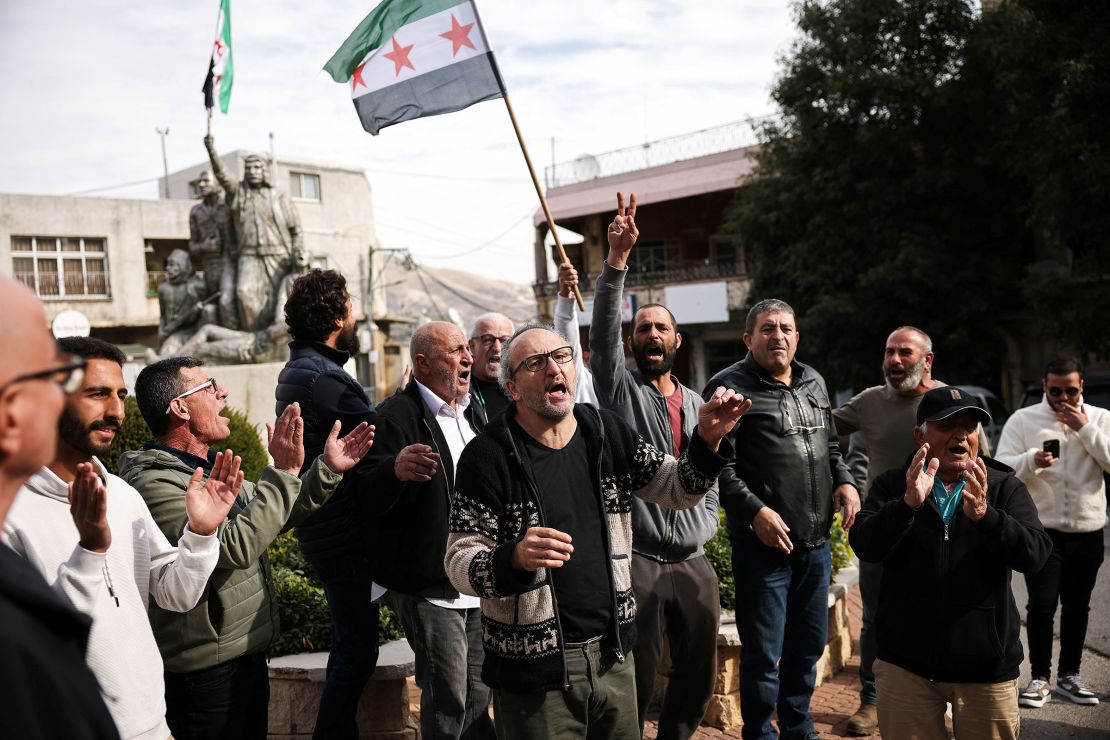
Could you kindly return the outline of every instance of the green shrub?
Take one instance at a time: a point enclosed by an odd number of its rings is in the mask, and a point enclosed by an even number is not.
[[[330,638],[330,617],[323,589],[310,564],[306,561],[291,531],[278,537],[268,550],[279,605],[280,635],[271,648],[271,654],[277,656],[295,653],[327,650]],[[395,614],[382,605],[379,617],[379,644],[404,637]]]
[[[720,510],[719,515],[721,520],[714,538],[705,544],[705,553],[718,577],[721,608],[734,611],[736,594],[731,562],[731,544],[725,522],[724,510]],[[830,528],[829,539],[832,566],[830,577],[830,584],[838,572],[849,565],[853,556],[848,540],[847,534],[842,525],[842,517],[840,513],[836,513]]]
[[[731,563],[731,545],[725,521],[725,514],[722,508],[719,512],[719,524],[716,534],[704,547],[705,554],[717,575],[719,583],[719,590],[720,604],[722,608],[730,611],[735,609],[735,586]]]

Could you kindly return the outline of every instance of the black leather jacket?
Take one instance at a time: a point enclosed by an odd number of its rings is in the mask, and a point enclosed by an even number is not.
[[[790,529],[789,535],[795,546],[816,547],[826,542],[833,515],[832,492],[836,486],[845,483],[855,485],[852,475],[843,461],[831,415],[831,405],[823,378],[812,368],[797,361],[793,363],[793,386],[788,386],[771,378],[750,355],[724,370],[710,380],[703,394],[707,399],[718,385],[732,388],[753,401],[752,406],[730,435],[737,454],[719,477],[720,503],[728,515],[728,525],[733,537],[754,536],[750,527],[753,517],[764,506],[769,506],[781,516]]]

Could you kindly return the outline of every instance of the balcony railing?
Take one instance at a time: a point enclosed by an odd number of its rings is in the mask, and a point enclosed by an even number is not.
[[[757,128],[772,117],[768,116],[735,122],[594,155],[584,154],[573,160],[558,163],[545,167],[545,186],[550,189],[608,176],[644,169],[751,146],[758,142]]]
[[[632,286],[657,285],[668,285],[680,283],[714,280],[726,278],[747,278],[747,270],[734,261],[714,264],[702,264],[688,265],[674,269],[656,270],[638,270],[635,265],[631,265],[625,278],[625,285]],[[554,296],[558,289],[557,281],[536,284],[535,288],[540,297]],[[579,282],[579,289],[583,294],[593,291],[595,276],[587,276]]]
[[[31,288],[43,301],[60,300],[105,299],[110,298],[110,289],[108,272],[92,271],[76,273],[39,272],[27,271],[15,271],[14,278]]]

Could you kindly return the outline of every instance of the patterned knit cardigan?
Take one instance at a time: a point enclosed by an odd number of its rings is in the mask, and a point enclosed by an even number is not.
[[[511,566],[512,551],[529,527],[546,526],[542,502],[523,444],[524,432],[510,412],[495,419],[480,436],[467,445],[458,463],[445,564],[449,579],[460,592],[481,597],[485,658],[481,679],[491,687],[519,692],[537,692],[563,688],[568,683],[554,583],[546,568],[527,574]],[[675,509],[692,507],[710,487],[734,451],[727,440],[722,440],[719,452],[714,454],[695,432],[685,453],[677,460],[651,446],[615,414],[579,403],[574,408],[579,433],[585,433],[591,462],[596,460],[595,489],[601,497],[606,520],[603,534],[610,553],[609,563],[611,616],[607,643],[621,662],[635,644],[635,601],[631,585],[630,560],[632,542],[631,499],[633,495]]]

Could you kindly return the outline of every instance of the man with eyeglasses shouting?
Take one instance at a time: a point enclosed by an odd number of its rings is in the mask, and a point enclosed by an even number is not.
[[[498,382],[504,345],[515,330],[512,321],[501,313],[491,313],[482,314],[475,320],[470,337],[469,344],[474,360],[470,391],[471,400],[484,425],[511,404],[510,400],[503,392]]]
[[[152,363],[140,372],[135,385],[140,411],[155,437],[140,450],[123,453],[120,463],[121,476],[140,492],[162,533],[178,532],[190,516],[190,494],[205,473],[211,481],[224,481],[229,506],[211,526],[218,562],[191,609],[173,610],[152,604],[149,617],[165,663],[167,720],[176,740],[248,739],[261,740],[266,737],[269,693],[266,651],[277,636],[277,598],[265,550],[279,533],[297,525],[326,502],[345,474],[357,464],[373,442],[373,428],[362,423],[340,440],[338,422],[333,427],[321,454],[301,473],[304,458],[303,425],[297,404],[286,409],[273,425],[267,423],[268,449],[274,463],[264,468],[257,482],[244,481],[239,458],[230,451],[212,452],[230,433],[228,418],[220,414],[228,395],[195,357],[175,357]]]
[[[461,456],[445,564],[452,582],[461,592],[481,596],[486,657],[482,677],[493,689],[497,736],[503,740],[528,738],[634,740],[640,738],[633,653],[636,642],[636,603],[631,584],[632,502],[633,495],[676,509],[695,506],[707,491],[733,451],[722,439],[750,405],[739,395],[720,387],[700,409],[690,444],[678,459],[646,441],[615,413],[575,402],[576,372],[569,340],[548,327],[528,326],[518,330],[507,346],[500,382],[515,401],[511,410],[495,419]]]
[[[398,616],[415,656],[415,679],[421,690],[421,736],[427,740],[467,738],[473,740],[493,737],[493,728],[488,715],[489,689],[480,682],[482,629],[477,597],[461,595],[448,579],[443,562],[448,531],[448,519],[455,494],[455,467],[464,449],[485,426],[470,394],[473,357],[462,330],[448,322],[431,322],[417,328],[409,342],[413,381],[378,406],[378,440],[367,459],[368,472],[360,472],[360,486],[365,486],[363,502],[370,510],[373,530],[367,535],[377,596],[385,589],[384,601]]]
[[[1020,706],[1041,708],[1049,697],[1054,618],[1058,603],[1061,609],[1060,636],[1061,646],[1054,693],[1077,704],[1099,704],[1099,699],[1080,677],[1080,664],[1087,627],[1090,598],[1104,555],[1103,530],[1107,522],[1107,504],[1104,473],[1110,472],[1110,411],[1083,402],[1083,368],[1078,358],[1056,358],[1048,363],[1042,382],[1044,393],[1043,402],[1017,411],[1006,421],[998,446],[997,459],[1014,468],[1017,477],[1026,484],[1054,547],[1045,568],[1025,575],[1028,592],[1027,627],[1032,679],[1019,696]]]
[[[119,736],[85,657],[91,619],[73,608],[68,599],[50,588],[39,570],[15,553],[7,540],[0,545],[0,672],[5,678],[4,690],[0,694],[0,714],[6,735],[33,740],[64,738],[108,740]],[[49,332],[41,303],[25,285],[0,275],[0,313],[6,320],[5,330],[0,335],[0,473],[0,525],[4,525],[17,493],[28,479],[53,459],[57,442],[57,424],[67,393],[82,383],[84,362],[61,357]],[[80,496],[74,500],[73,514],[82,519],[86,500]],[[47,577],[56,582],[55,572]]]
[[[743,649],[740,662],[742,737],[746,740],[768,740],[775,737],[804,740],[818,737],[809,708],[816,678],[816,665],[827,643],[827,599],[831,562],[828,536],[835,508],[843,509],[844,527],[850,527],[861,505],[858,491],[840,453],[824,379],[811,367],[795,360],[800,334],[793,309],[782,300],[768,299],[757,302],[748,313],[743,338],[749,355],[712,377],[702,396],[707,397],[720,385],[752,398],[753,407],[732,432],[736,455],[719,478],[720,501],[728,516],[736,590],[736,618]],[[777,707],[778,733],[770,725]]]
[[[187,514],[169,538],[159,529],[141,496],[122,479],[108,472],[96,456],[106,454],[120,431],[127,392],[122,370],[125,358],[118,348],[99,339],[75,337],[59,340],[60,349],[87,361],[81,385],[67,395],[52,461],[28,479],[3,526],[7,542],[93,621],[86,658],[100,683],[104,697],[122,738],[165,738],[169,736],[163,687],[163,664],[147,616],[148,602],[179,613],[196,605],[219,557],[216,529],[234,501],[235,474],[215,476],[204,482],[198,470],[188,481]]]

